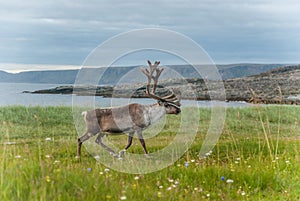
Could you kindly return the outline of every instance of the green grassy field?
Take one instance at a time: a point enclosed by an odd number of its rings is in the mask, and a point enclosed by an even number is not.
[[[210,120],[210,109],[199,109],[201,116],[200,122],[201,126],[191,147],[176,163],[160,171],[142,175],[137,175],[121,173],[108,168],[99,163],[83,149],[81,160],[75,160],[77,145],[77,133],[73,123],[72,108],[66,107],[14,107],[0,107],[0,200],[6,201],[23,200],[144,200],[277,200],[300,200],[300,107],[292,106],[281,106],[253,107],[240,109],[232,108],[227,109],[226,120],[222,135],[210,156],[205,159],[199,159],[198,155]],[[155,150],[172,140],[173,136],[173,131],[180,120],[180,116],[168,116],[168,125],[163,133],[152,139],[147,139],[146,143],[150,152]],[[115,136],[108,139],[118,142],[122,148],[126,143],[126,136]],[[141,146],[136,139],[129,151],[135,153],[143,152]]]

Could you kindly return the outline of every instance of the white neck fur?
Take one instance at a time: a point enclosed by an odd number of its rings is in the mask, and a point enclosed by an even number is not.
[[[165,108],[164,106],[161,106],[157,104],[153,104],[155,105],[149,105],[147,109],[148,111],[148,118],[150,121],[149,123],[150,125],[155,123],[161,119],[166,113]]]

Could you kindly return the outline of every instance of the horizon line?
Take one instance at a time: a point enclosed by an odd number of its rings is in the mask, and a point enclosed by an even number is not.
[[[5,71],[3,72],[15,74],[24,72],[41,71],[50,71],[69,70],[78,70],[82,68],[83,67],[82,65],[62,64],[30,64],[10,63],[0,63],[0,71]],[[234,62],[230,63],[224,62],[219,62],[221,63],[216,63],[213,65],[230,65],[251,64],[260,64],[260,65],[264,64],[268,65],[268,64],[289,65],[296,65],[300,64],[300,62],[298,63],[290,62],[292,63],[286,62]],[[114,65],[111,67],[129,67],[140,66],[137,64],[133,65],[127,64],[129,65],[123,64],[125,65]],[[164,64],[165,66],[184,65],[188,65],[187,63],[184,63],[180,64]],[[10,69],[3,69],[3,65],[7,68],[12,68]],[[91,68],[95,67],[96,66],[91,66]],[[192,65],[196,65],[198,64],[194,64]]]

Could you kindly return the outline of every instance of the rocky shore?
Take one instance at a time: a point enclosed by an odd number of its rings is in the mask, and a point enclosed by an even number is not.
[[[157,95],[162,96],[170,93],[170,89],[181,92],[181,98],[184,99],[210,100],[210,94],[218,94],[220,90],[217,86],[224,85],[226,96],[226,101],[243,101],[256,103],[273,104],[295,104],[300,105],[300,65],[293,66],[290,66],[278,68],[258,75],[246,77],[223,80],[221,84],[220,81],[216,81],[197,79],[174,79],[161,81],[156,91]],[[145,93],[145,86],[141,85],[124,85],[120,86],[62,86],[50,89],[40,90],[31,92],[29,93],[50,94],[62,94],[93,95],[107,97],[121,97],[144,98],[148,96]],[[210,89],[207,88],[208,81],[210,84]],[[218,99],[218,96],[214,95],[214,99]]]

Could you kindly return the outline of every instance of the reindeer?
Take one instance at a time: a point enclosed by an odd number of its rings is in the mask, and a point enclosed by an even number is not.
[[[78,138],[78,144],[77,157],[80,157],[82,143],[89,139],[91,137],[98,134],[95,142],[101,146],[111,154],[112,156],[121,158],[128,148],[131,146],[134,134],[136,134],[145,152],[146,156],[149,156],[147,151],[145,142],[142,135],[142,131],[158,121],[166,114],[178,114],[181,112],[180,105],[180,97],[174,94],[173,90],[171,90],[171,94],[163,97],[155,95],[158,79],[164,69],[163,68],[159,69],[158,66],[161,62],[157,61],[153,64],[148,60],[149,68],[151,69],[141,68],[142,73],[147,77],[148,81],[146,87],[146,94],[151,98],[157,100],[157,103],[149,105],[143,105],[136,103],[118,107],[107,108],[103,108],[82,112],[86,125],[86,131],[83,136]],[[128,142],[125,148],[118,153],[118,155],[109,147],[102,143],[102,139],[105,134],[109,134],[113,135],[120,134],[124,134],[126,131],[128,134]],[[150,93],[150,85],[152,80],[154,82]]]

